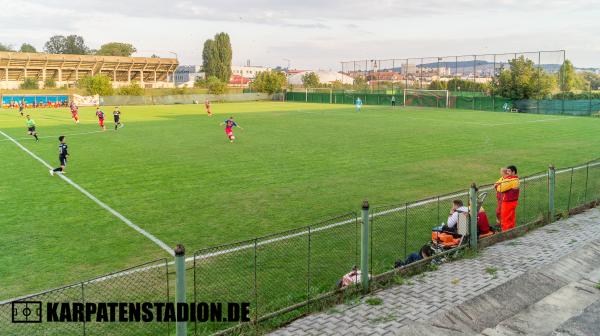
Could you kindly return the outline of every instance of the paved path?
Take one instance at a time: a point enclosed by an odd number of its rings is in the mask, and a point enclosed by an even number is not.
[[[408,284],[397,286],[377,292],[374,296],[381,298],[384,303],[374,306],[368,305],[363,302],[355,305],[339,305],[327,311],[302,318],[281,329],[275,331],[270,335],[392,335],[412,321],[425,321],[434,315],[447,311],[451,308],[529,271],[554,262],[587,243],[596,240],[600,237],[600,210],[594,209],[579,215],[546,226],[514,240],[503,242],[487,248],[480,252],[477,258],[461,260],[439,266],[438,270],[413,277]]]

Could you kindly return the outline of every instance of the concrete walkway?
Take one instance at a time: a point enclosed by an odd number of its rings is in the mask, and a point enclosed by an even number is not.
[[[581,214],[546,226],[521,237],[486,248],[475,259],[465,259],[442,265],[435,271],[415,276],[402,285],[380,291],[372,295],[383,300],[382,305],[369,305],[363,302],[355,305],[339,305],[327,311],[302,318],[281,329],[274,331],[272,335],[406,335],[429,334],[433,335],[470,334],[497,335],[522,334],[514,324],[547,311],[548,304],[559,304],[565,296],[575,295],[580,288],[594,294],[585,296],[578,307],[563,307],[579,314],[565,315],[549,334],[569,333],[576,328],[582,328],[581,321],[598,321],[595,314],[600,310],[600,301],[596,301],[594,285],[590,279],[584,279],[583,271],[596,274],[600,278],[600,221],[600,210],[593,209]],[[539,302],[537,310],[521,312],[532,304]],[[484,313],[481,309],[495,306],[499,310]],[[488,316],[488,321],[484,323],[478,320],[478,314]],[[511,294],[515,302],[502,302],[504,297],[508,301]],[[435,321],[443,321],[435,331]],[[568,259],[574,253],[583,254]],[[593,331],[600,332],[600,326]],[[578,278],[569,279],[577,274]],[[492,323],[489,319],[498,319]]]

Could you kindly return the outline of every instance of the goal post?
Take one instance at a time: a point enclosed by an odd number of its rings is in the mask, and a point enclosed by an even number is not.
[[[322,95],[323,97],[327,96],[325,100],[321,99],[321,103],[328,103],[332,104],[334,103],[333,98],[333,88],[329,87],[316,87],[314,88],[306,88],[306,101],[308,101],[308,94],[311,93],[318,93]]]
[[[404,105],[406,108],[407,96],[414,96],[418,98],[428,97],[432,97],[436,99],[436,103],[443,99],[446,109],[449,105],[449,90],[439,90],[417,89],[403,89],[404,98]],[[438,104],[437,108],[439,106],[439,102]]]

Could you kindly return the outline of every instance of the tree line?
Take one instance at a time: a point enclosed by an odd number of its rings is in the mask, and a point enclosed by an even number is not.
[[[509,68],[503,70],[489,83],[479,83],[468,80],[454,79],[446,82],[442,81],[432,81],[427,89],[446,89],[454,91],[473,91],[486,93],[514,99],[534,99],[565,98],[576,99],[584,95],[589,96],[589,92],[585,94],[577,92],[582,92],[600,89],[600,75],[589,72],[576,72],[571,60],[565,60],[557,73],[551,74],[536,66],[533,61],[522,56],[509,61]]]
[[[51,37],[44,45],[44,52],[52,54],[96,55],[105,56],[120,56],[129,57],[138,50],[130,43],[116,42],[111,42],[101,45],[99,49],[92,49],[87,46],[83,37],[78,35],[69,35],[65,36],[61,35],[56,35]],[[12,51],[36,53],[37,49],[32,45],[24,42],[18,50],[14,49],[11,45],[0,43],[0,51]],[[154,55],[151,57],[159,57]]]

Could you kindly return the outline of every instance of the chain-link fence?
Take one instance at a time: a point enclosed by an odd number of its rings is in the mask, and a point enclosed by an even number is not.
[[[232,323],[208,324],[195,324],[195,335],[203,335],[234,328],[260,329],[262,325],[277,325],[321,307],[324,299],[336,296],[336,283],[356,265],[360,265],[361,248],[366,248],[369,252],[368,270],[372,278],[393,271],[396,261],[402,261],[432,240],[432,228],[446,222],[454,200],[461,200],[464,205],[469,205],[469,191],[465,189],[447,194],[395,205],[372,207],[369,213],[370,220],[368,246],[361,246],[361,229],[362,221],[357,214],[351,213],[314,226],[305,227],[239,243],[197,251],[194,255],[194,300],[199,301],[225,300],[250,302],[253,322],[243,326]],[[578,208],[600,199],[600,161],[596,160],[579,166],[554,170],[555,178],[550,176],[549,171],[542,171],[520,178],[520,195],[516,212],[516,227],[550,222]],[[498,203],[495,184],[479,186],[478,194],[487,193],[485,200],[481,206],[493,227],[499,220]],[[554,202],[550,203],[549,190],[554,185]],[[550,204],[556,207],[551,211]],[[556,218],[550,217],[555,212]]]
[[[174,327],[172,323],[164,322],[116,322],[112,323],[96,322],[95,315],[91,321],[63,322],[46,322],[47,304],[52,303],[62,304],[111,303],[173,302],[169,281],[169,265],[166,259],[160,259],[100,277],[75,284],[0,303],[0,335],[22,336],[105,335],[162,335],[169,336]],[[30,307],[31,311],[29,316],[30,322],[39,319],[43,323],[14,323],[25,317],[21,310],[24,306],[24,302],[40,302],[40,311],[34,303]],[[114,311],[113,318],[129,309],[121,312],[118,305]],[[78,318],[70,314],[64,316],[74,321]],[[59,317],[63,316],[63,311],[58,309]]]
[[[468,109],[488,111],[509,111],[544,114],[589,115],[600,111],[600,97],[587,89],[574,95],[582,88],[572,86],[566,78],[573,75],[565,64],[566,54],[564,50],[552,51],[520,52],[511,53],[431,57],[399,59],[350,61],[341,63],[341,73],[354,78],[354,85],[327,94],[309,91],[288,93],[286,100],[324,103],[351,104],[359,95],[366,105],[391,105],[391,98],[394,96],[398,105],[413,106]],[[514,67],[516,72],[529,74],[518,81],[513,80],[508,70]],[[447,105],[445,99],[436,94],[434,90],[447,90],[450,97]],[[352,95],[354,99],[345,98]]]
[[[234,244],[224,245],[194,252],[194,301],[199,302],[227,301],[232,302],[251,302],[251,317],[255,321],[260,321],[286,314],[290,317],[310,312],[316,305],[323,304],[316,299],[323,299],[323,295],[333,295],[337,280],[359,263],[360,244],[359,240],[360,236],[358,221],[355,214],[350,213],[318,224]],[[197,335],[209,334],[218,330],[234,327],[236,323],[196,323],[194,329]]]
[[[213,102],[233,102],[254,101],[258,101],[262,100],[266,101],[271,100],[271,96],[265,93],[238,93],[236,94],[225,94],[221,95],[205,94],[189,94],[175,95],[153,96],[104,96],[100,98],[101,105],[113,105],[117,106],[134,105],[161,105],[184,104],[203,104],[206,99],[208,99]]]
[[[359,292],[358,281],[360,274],[352,273],[355,267],[366,270],[374,280],[395,270],[396,261],[403,261],[413,253],[432,241],[432,228],[446,222],[454,200],[459,200],[468,207],[474,192],[466,189],[417,201],[400,203],[396,205],[372,207],[360,217],[352,212],[312,225],[232,244],[217,246],[196,251],[187,263],[188,269],[186,274],[184,257],[179,257],[182,274],[173,272],[173,266],[164,258],[94,279],[18,299],[0,303],[0,335],[171,335],[175,328],[174,323],[161,322],[137,323],[122,323],[78,322],[27,324],[12,323],[13,313],[12,304],[27,301],[80,303],[95,302],[171,302],[175,301],[173,276],[186,278],[187,286],[177,285],[178,293],[187,294],[187,301],[198,303],[230,302],[250,304],[250,323],[228,322],[190,322],[188,332],[195,335],[222,333],[260,332],[345,299]],[[600,159],[569,168],[550,169],[519,178],[520,194],[516,211],[516,227],[547,223],[576,212],[600,201]],[[497,221],[499,204],[494,184],[479,186],[478,195],[488,194],[481,206],[493,226]],[[340,290],[340,281],[349,276],[351,285]],[[228,316],[228,305],[222,305],[222,316]]]

